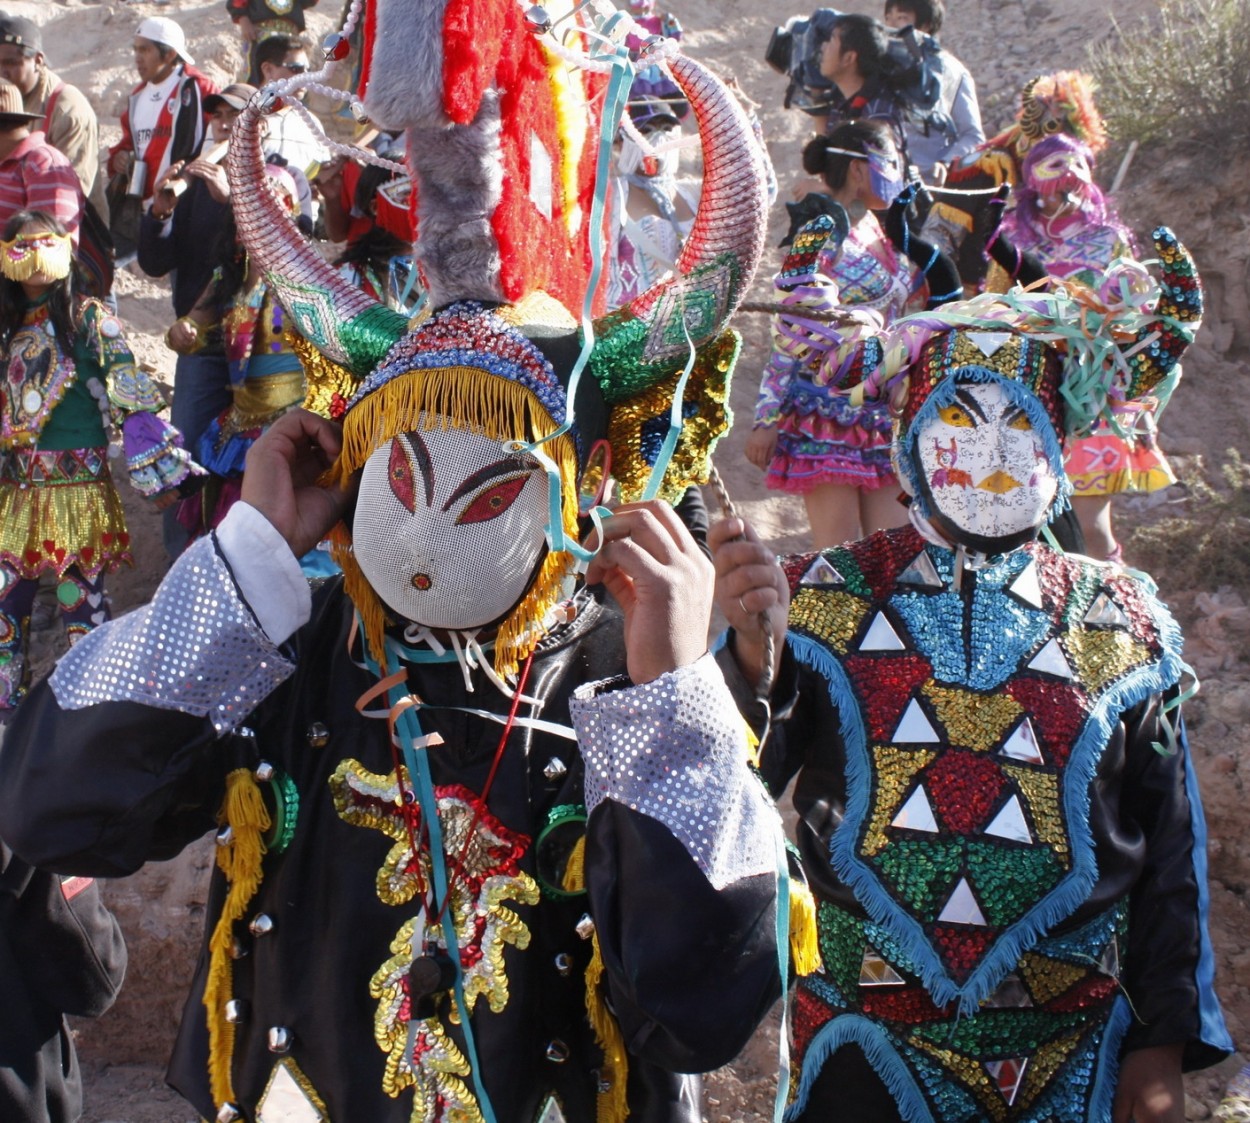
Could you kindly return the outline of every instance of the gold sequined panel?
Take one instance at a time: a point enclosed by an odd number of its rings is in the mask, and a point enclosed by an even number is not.
[[[1036,1051],[1031,1057],[1018,1090],[1016,1100],[1018,1104],[1027,1104],[1049,1087],[1059,1069],[1066,1063],[1081,1043],[1082,1035],[1079,1031],[1056,1039]]]
[[[521,949],[529,945],[531,931],[512,906],[537,904],[538,884],[518,866],[531,840],[503,826],[471,791],[458,785],[435,789],[446,864],[452,884],[450,912],[461,957],[463,994],[470,1013],[482,996],[494,1014],[506,1008],[510,994],[503,953],[508,945]],[[391,956],[372,977],[369,991],[378,1004],[375,1014],[375,1040],[387,1056],[383,1088],[393,1097],[408,1086],[414,1089],[413,1121],[444,1119],[477,1123],[482,1114],[464,1078],[469,1066],[438,1017],[412,1023],[407,989],[409,972],[427,937],[439,937],[437,927],[426,934],[424,909],[402,926],[390,946]],[[394,841],[377,876],[379,898],[395,907],[423,899],[431,874],[428,852],[412,855],[410,837],[422,837],[420,803],[403,798],[414,790],[405,769],[380,775],[351,759],[342,762],[328,781],[336,811],[346,823],[379,831]],[[460,1017],[453,1004],[448,1013],[453,1022]]]
[[[889,841],[885,834],[886,829],[896,816],[917,774],[931,763],[938,754],[935,750],[905,749],[887,745],[873,745],[874,775],[877,792],[872,802],[873,814],[864,836],[861,853],[867,857],[875,856],[888,845]]]
[[[790,624],[826,642],[837,655],[845,655],[850,642],[857,634],[870,605],[865,599],[850,593],[801,588],[793,599],[790,614]]]
[[[686,417],[658,496],[671,504],[677,502],[688,486],[708,481],[712,448],[732,423],[728,403],[729,379],[741,341],[735,332],[727,332],[701,348],[685,388],[683,402],[695,411]],[[669,425],[670,409],[680,375],[680,368],[661,383],[612,407],[607,434],[613,451],[613,471],[624,503],[640,500]]]
[[[988,695],[956,687],[941,686],[931,679],[922,686],[923,692],[932,703],[937,716],[941,722],[947,740],[952,746],[982,752],[989,752],[1001,743],[1023,712],[1022,707],[1007,693]]]
[[[1013,780],[1027,802],[1029,813],[1039,841],[1051,847],[1066,868],[1070,868],[1070,855],[1067,834],[1059,805],[1058,782],[1055,775],[1037,770],[1029,766],[1002,761],[1003,769]]]
[[[1090,972],[1089,965],[1082,966],[1058,960],[1029,951],[1020,960],[1019,971],[1030,992],[1037,1002],[1045,1004],[1065,993],[1088,976]]]
[[[70,566],[78,565],[88,577],[115,570],[122,564],[132,564],[130,541],[120,497],[107,472],[105,449],[40,454],[71,458],[94,454],[104,466],[100,469],[102,477],[94,482],[52,483],[42,486],[26,486],[0,479],[0,559],[14,572],[31,580],[46,572],[63,575]]]
[[[1064,634],[1064,646],[1073,663],[1078,678],[1091,696],[1095,696],[1131,669],[1148,663],[1152,657],[1149,648],[1126,631],[1075,628]]]
[[[1021,336],[1017,334],[1009,334],[1004,343],[989,355],[963,334],[958,334],[953,337],[955,341],[949,366],[954,369],[963,366],[974,366],[985,367],[1010,377],[1014,374],[1020,361]]]

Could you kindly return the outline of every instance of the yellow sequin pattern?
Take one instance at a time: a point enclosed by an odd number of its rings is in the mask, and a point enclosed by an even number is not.
[[[1057,777],[1050,773],[1038,771],[1028,766],[1003,761],[1002,766],[1005,773],[1010,776],[1026,800],[1038,840],[1051,847],[1066,869],[1070,867],[1069,845],[1063,817],[1059,804]]]
[[[670,503],[677,502],[688,486],[705,483],[710,473],[712,449],[733,421],[728,402],[730,377],[742,342],[737,333],[729,330],[701,348],[684,391],[683,403],[690,416],[685,416],[679,437],[657,496]],[[651,475],[652,465],[668,427],[671,407],[681,372],[680,368],[658,384],[614,406],[609,419],[608,433],[613,455],[613,471],[623,502],[639,501]]]
[[[873,814],[865,834],[861,852],[866,857],[874,856],[884,849],[890,842],[885,833],[911,788],[914,777],[931,763],[937,755],[935,750],[905,749],[887,745],[874,745],[872,749],[874,760],[874,779],[877,789],[877,796],[873,803]]]
[[[957,687],[940,686],[931,678],[922,687],[923,694],[932,702],[948,742],[954,747],[970,749],[979,752],[989,752],[1001,743],[1023,712],[1022,707],[1008,694],[989,695]]]
[[[1063,636],[1064,646],[1080,681],[1091,696],[1095,696],[1134,667],[1149,664],[1152,655],[1145,645],[1126,630],[1082,629],[1073,628]]]
[[[791,623],[818,637],[838,655],[845,655],[852,639],[858,634],[862,621],[870,606],[868,601],[854,594],[801,588],[793,598],[790,615]]]
[[[522,949],[530,943],[530,930],[511,905],[535,905],[540,895],[537,883],[516,864],[530,840],[506,829],[485,809],[475,809],[473,793],[459,786],[436,789],[447,869],[459,871],[452,882],[450,912],[462,958],[461,982],[467,1009],[471,1012],[482,997],[494,1014],[504,1010],[511,995],[503,956],[507,945]],[[476,1123],[481,1117],[474,1095],[461,1078],[469,1074],[469,1065],[437,1017],[411,1024],[407,983],[409,971],[421,949],[417,926],[425,921],[422,914],[405,922],[390,945],[391,956],[370,979],[370,995],[379,1003],[375,1012],[375,1040],[387,1056],[383,1087],[392,1098],[410,1086],[415,1091],[413,1122],[436,1118]],[[367,769],[358,760],[343,760],[328,781],[339,817],[351,825],[377,830],[394,842],[376,876],[379,899],[396,907],[422,899],[431,874],[428,851],[412,852],[410,836],[421,837],[419,804],[405,802],[404,793],[413,791],[406,769],[381,775]],[[453,1023],[460,1019],[454,1004],[447,1014]],[[443,1103],[441,1117],[433,1105]]]

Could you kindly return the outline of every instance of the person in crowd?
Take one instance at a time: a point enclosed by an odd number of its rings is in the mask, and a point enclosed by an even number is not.
[[[767,486],[803,496],[814,545],[823,549],[905,521],[907,512],[898,502],[898,483],[890,459],[891,420],[884,402],[854,406],[813,379],[822,351],[801,346],[796,350],[784,334],[774,332],[774,348],[763,375],[752,429],[745,456],[766,474]],[[887,323],[908,312],[924,309],[928,296],[923,270],[888,238],[875,212],[885,210],[903,189],[903,169],[890,130],[879,122],[860,120],[843,124],[828,136],[813,137],[804,149],[804,169],[820,177],[823,190],[854,220],[836,236],[827,238],[814,253],[811,246],[795,247],[793,276],[785,268],[775,282],[784,289],[805,283],[825,291],[828,306],[868,313]]]
[[[831,355],[829,378],[843,390],[892,400],[898,416],[895,458],[912,503],[911,524],[841,548],[777,559],[739,518],[711,528],[719,607],[731,625],[729,679],[752,722],[764,720],[754,685],[769,672],[774,723],[761,760],[763,774],[778,795],[792,778],[804,870],[817,901],[816,937],[789,1010],[799,1078],[787,1118],[796,1123],[964,1123],[968,1120],[1179,1123],[1186,1116],[1182,1071],[1217,1063],[1233,1050],[1214,991],[1202,811],[1179,705],[1185,666],[1179,629],[1147,579],[1041,544],[1037,531],[1068,496],[1061,437],[1119,394],[1135,399],[1168,377],[1197,327],[1203,299],[1192,261],[1168,229],[1155,231],[1161,288],[1099,330],[1101,343],[1121,349],[1124,365],[1086,354],[1079,390],[1066,372],[1088,341],[1088,305],[1076,294],[959,302],[847,341],[850,351]],[[783,638],[770,664],[758,619],[762,612]]]
[[[24,17],[0,15],[0,76],[17,86],[22,94],[24,107],[30,113],[39,115],[47,142],[68,158],[78,177],[83,193],[104,221],[108,217],[104,178],[100,173],[98,119],[87,98],[76,86],[66,83],[50,68],[43,49],[43,38],[39,25]]]
[[[757,262],[765,213],[763,164],[731,94],[690,58],[666,60],[707,130],[703,200],[678,274],[624,310],[598,317],[581,379],[574,379],[590,265],[574,253],[575,276],[540,276],[570,239],[564,213],[535,214],[526,183],[503,183],[503,238],[485,221],[467,224],[457,190],[483,191],[532,139],[509,115],[520,104],[549,130],[558,118],[543,45],[530,35],[503,36],[500,62],[461,125],[445,125],[446,97],[459,96],[478,63],[431,5],[381,0],[369,97],[395,98],[390,116],[434,122],[414,128],[408,155],[425,188],[417,248],[434,312],[416,325],[349,286],[303,238],[263,181],[259,112],[249,107],[235,126],[232,200],[249,252],[308,328],[310,378],[332,380],[332,420],[299,410],[279,418],[249,451],[241,501],[173,566],[150,604],[87,638],[28,699],[0,754],[0,828],[18,853],[54,868],[132,869],[217,828],[219,868],[208,896],[206,944],[169,1077],[206,1119],[322,1118],[394,1123],[489,1119],[502,1123],[610,1118],[696,1123],[701,1117],[697,1074],[735,1056],[778,994],[783,846],[775,809],[748,766],[746,730],[707,647],[712,572],[669,504],[632,493],[585,543],[578,537],[579,475],[617,410],[625,412],[611,467],[619,482],[649,474],[636,419],[671,416],[674,314],[713,376],[732,364],[735,343],[723,330]],[[345,572],[311,592],[295,560],[331,531]],[[417,90],[391,53],[407,58],[414,42],[437,46],[445,82]],[[659,465],[663,495],[682,492],[710,431],[697,425],[682,455]],[[555,146],[552,173],[588,214],[595,183]],[[717,267],[733,280],[704,318],[682,319]],[[525,76],[514,100],[493,98],[500,73]],[[520,19],[512,0],[491,0],[483,18]],[[714,405],[692,383],[684,400],[704,419]],[[516,299],[484,302],[470,293],[498,291],[516,279]],[[439,145],[481,153],[468,171]],[[594,88],[575,67],[561,76],[585,94]],[[512,241],[540,234],[534,253]]]
[[[1133,236],[1094,179],[1095,159],[1086,143],[1061,132],[1037,142],[1026,153],[1021,164],[1021,184],[1014,194],[1014,202],[989,240],[988,251],[998,267],[987,277],[990,288],[1006,288],[1004,281],[1034,286],[1045,277],[1053,284],[1078,285],[1099,291],[1100,298],[1111,306],[1124,302],[1121,286],[1127,285],[1131,293],[1150,280],[1144,268],[1136,263]],[[1099,560],[1122,561],[1122,551],[1112,527],[1112,501],[1116,494],[1159,491],[1175,482],[1175,477],[1157,442],[1155,416],[1176,385],[1174,378],[1149,397],[1117,404],[1110,418],[1098,418],[1088,431],[1067,440],[1065,468],[1074,488],[1072,503],[1083,532],[1086,552]]]
[[[143,271],[154,277],[171,276],[171,296],[174,313],[180,322],[190,315],[211,280],[216,263],[215,248],[222,229],[230,220],[230,189],[223,155],[210,159],[229,138],[235,120],[256,90],[238,82],[204,99],[210,121],[205,153],[188,162],[173,163],[156,186],[151,205],[142,215],[138,243],[138,262]],[[229,368],[219,330],[210,327],[201,332],[196,325],[194,342],[183,341],[175,366],[171,419],[190,449],[195,450],[207,426],[231,403]],[[164,513],[164,536],[167,552],[174,558],[185,548],[187,536],[173,507]]]
[[[286,105],[265,118],[265,154],[279,154],[286,162],[286,166],[296,173],[300,189],[300,209],[315,223],[317,216],[317,200],[309,195],[309,186],[300,180],[313,181],[331,155],[323,136],[313,129],[294,105]],[[288,35],[272,35],[256,48],[256,63],[259,67],[261,84],[304,74],[309,68],[309,55],[303,41]]]
[[[399,311],[411,310],[422,296],[413,255],[413,230],[406,192],[388,199],[384,187],[396,188],[411,184],[398,171],[371,163],[361,169],[354,195],[352,211],[371,218],[371,225],[349,240],[333,263],[348,281],[372,297]],[[402,161],[402,153],[383,153],[385,159]]]
[[[246,454],[254,442],[277,418],[304,403],[306,390],[302,367],[294,348],[286,312],[256,259],[249,256],[239,237],[233,213],[229,209],[215,237],[214,267],[208,283],[189,312],[168,329],[167,342],[179,355],[194,356],[202,341],[219,339],[227,366],[229,402],[203,429],[194,448],[197,460],[211,475],[205,487],[182,502],[177,516],[192,538],[216,527],[238,498]],[[298,190],[287,169],[267,163],[267,181],[281,198],[288,214],[299,217]],[[305,235],[312,232],[306,216],[301,227]]]
[[[819,72],[837,88],[826,122],[826,132],[830,134],[847,121],[864,120],[879,122],[891,131],[891,138],[904,159],[904,166],[908,162],[907,139],[903,126],[904,110],[898,95],[888,80],[888,33],[883,23],[865,14],[843,12],[833,21],[821,48]]]
[[[305,10],[316,6],[318,0],[226,0],[225,7],[238,31],[246,52],[244,82],[258,87],[264,80],[257,54],[259,47],[268,39],[276,35],[295,37],[302,35],[306,27]]]
[[[182,26],[169,17],[147,17],[138,24],[133,44],[134,63],[140,82],[132,91],[121,117],[121,139],[109,149],[108,171],[112,177],[127,176],[130,194],[139,196],[146,205],[171,163],[193,159],[199,152],[206,132],[207,114],[203,101],[218,88],[210,79],[195,68]]]
[[[21,860],[0,839],[0,999],[5,1013],[0,1022],[0,1118],[23,1123],[77,1123],[83,1112],[82,1083],[73,1032],[65,1016],[97,1017],[111,1006],[123,983],[127,961],[126,948],[118,922],[102,903],[97,885],[90,878],[58,876],[35,868]]]
[[[137,367],[123,337],[121,323],[97,301],[77,302],[72,281],[73,244],[63,224],[47,213],[23,211],[9,217],[0,246],[0,340],[4,373],[0,418],[0,624],[0,723],[9,719],[29,689],[29,617],[41,575],[50,574],[58,581],[57,599],[71,644],[110,617],[103,581],[108,573],[133,560],[122,505],[109,470],[109,429],[121,432],[132,486],[147,498],[166,502],[196,469],[182,448],[180,436],[154,415],[165,406],[155,385]]]
[[[918,122],[914,114],[905,114],[903,124],[909,157],[927,183],[940,186],[945,182],[950,164],[976,151],[985,140],[975,82],[963,64],[945,48],[938,48],[935,69],[942,86],[937,111]],[[944,20],[945,8],[943,0],[886,0],[883,21],[887,27],[897,30],[910,26],[937,41]]]
[[[36,128],[44,117],[25,109],[20,89],[10,82],[0,79],[0,222],[7,223],[17,213],[28,210],[37,210],[53,216],[70,234],[76,244],[83,211],[83,194],[77,177],[67,157],[47,143],[44,133]]]

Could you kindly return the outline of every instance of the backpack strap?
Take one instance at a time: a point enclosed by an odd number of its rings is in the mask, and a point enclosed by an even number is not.
[[[64,87],[64,82],[58,82],[54,89],[50,93],[46,106],[43,126],[43,130],[46,135],[50,134],[51,122],[59,97]]]

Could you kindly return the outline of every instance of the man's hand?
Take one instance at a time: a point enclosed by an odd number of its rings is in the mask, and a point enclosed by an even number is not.
[[[241,498],[261,513],[285,539],[296,557],[301,557],[321,541],[347,510],[352,496],[350,492],[318,486],[317,481],[339,455],[341,448],[341,428],[334,423],[304,410],[295,410],[279,418],[248,451],[242,486]]]
[[[775,426],[770,426],[753,429],[748,438],[745,448],[745,455],[748,461],[761,470],[766,472],[774,456],[778,438],[778,433]]]
[[[255,41],[257,36],[257,30],[252,20],[246,16],[242,16],[236,22],[242,43],[249,44]]]
[[[603,525],[603,543],[586,572],[587,584],[603,583],[623,609],[628,673],[635,685],[649,682],[665,673],[698,660],[706,652],[712,600],[713,572],[710,564],[671,507],[655,500],[619,507]],[[591,532],[591,546],[598,536]]]
[[[167,330],[166,341],[170,349],[179,354],[191,354],[199,341],[200,332],[194,321],[190,321],[185,317],[178,320]]]
[[[224,204],[230,201],[230,186],[226,169],[221,165],[201,158],[193,161],[186,166],[185,175],[204,180],[211,197],[219,203]]]
[[[121,175],[129,169],[134,158],[133,150],[119,149],[110,156],[108,162],[108,171],[111,176]]]
[[[1182,1064],[1183,1045],[1166,1045],[1134,1050],[1125,1054],[1121,1064],[1113,1111],[1113,1123],[1184,1123],[1185,1116]]]
[[[735,631],[733,652],[744,677],[753,685],[759,682],[764,670],[765,646],[759,616],[766,612],[774,640],[774,677],[779,664],[789,605],[789,586],[785,574],[772,553],[759,539],[752,527],[741,518],[731,517],[714,524],[709,530],[708,541],[716,574],[715,593],[717,607]]]

